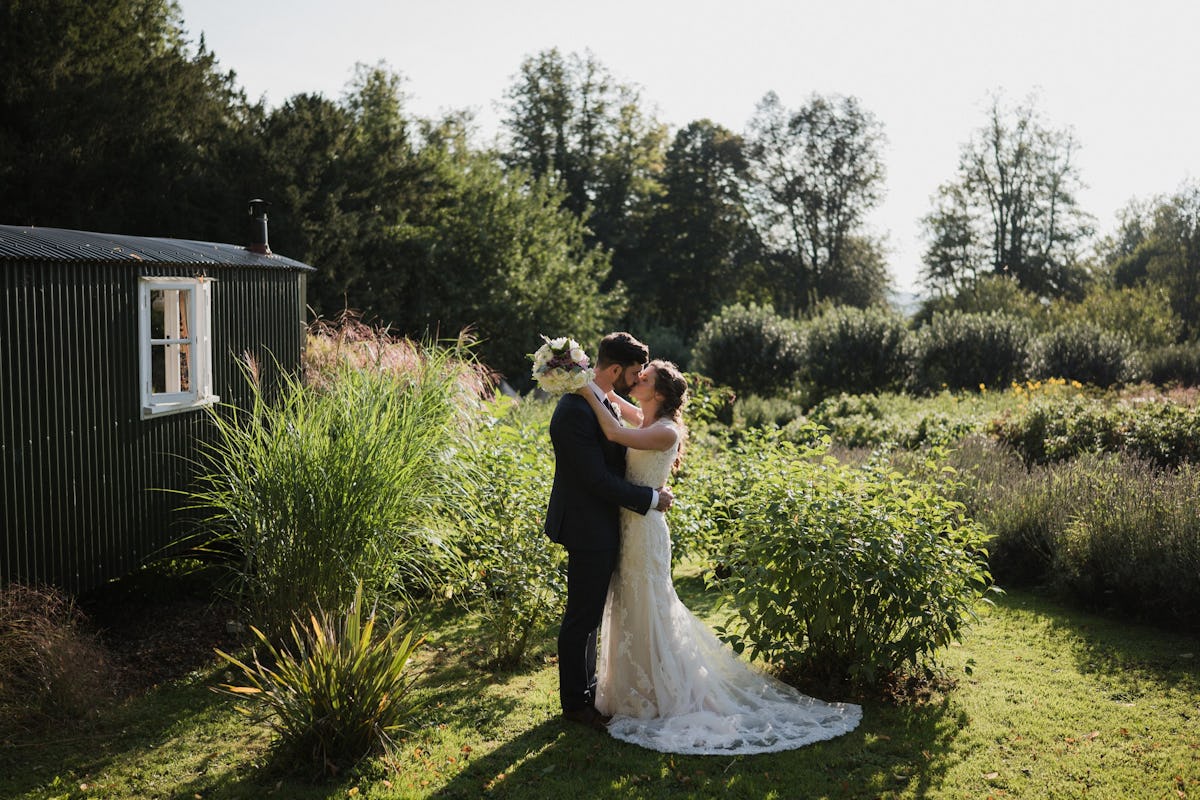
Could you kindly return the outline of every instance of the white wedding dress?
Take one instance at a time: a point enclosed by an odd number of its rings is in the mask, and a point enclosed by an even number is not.
[[[653,510],[644,516],[622,508],[620,559],[611,582],[601,630],[596,708],[614,716],[607,730],[616,738],[654,750],[668,753],[733,755],[781,751],[836,737],[854,729],[862,718],[859,705],[826,702],[805,695],[744,662],[680,602],[672,583],[669,531],[663,514]],[[642,485],[661,486],[667,482],[679,442],[666,451],[628,450],[626,479]],[[663,419],[655,424],[675,426]]]

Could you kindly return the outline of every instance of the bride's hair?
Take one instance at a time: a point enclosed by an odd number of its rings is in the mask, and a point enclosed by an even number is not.
[[[677,469],[681,463],[687,431],[682,418],[682,413],[689,399],[687,382],[676,363],[655,358],[647,366],[655,369],[654,391],[663,397],[657,410],[657,418],[662,419],[669,419],[675,423],[679,429],[679,450],[673,467]]]

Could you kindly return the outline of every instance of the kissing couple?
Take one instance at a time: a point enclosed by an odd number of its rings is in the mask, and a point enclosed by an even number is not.
[[[599,342],[593,382],[560,398],[549,425],[556,465],[545,523],[545,534],[568,551],[567,601],[558,639],[560,698],[564,718],[606,732],[619,739],[666,753],[738,755],[792,749],[853,731],[861,719],[860,706],[826,702],[810,697],[745,663],[681,603],[672,585],[670,533],[664,515],[675,499],[667,483],[680,458],[687,431],[682,418],[689,386],[677,366],[665,360],[649,361],[649,348],[628,333],[615,331]]]

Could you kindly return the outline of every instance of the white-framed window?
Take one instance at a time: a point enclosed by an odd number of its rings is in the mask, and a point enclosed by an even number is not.
[[[141,399],[142,419],[203,407],[219,401],[212,391],[211,325],[211,280],[206,278],[173,278],[145,277],[139,281],[139,330]]]

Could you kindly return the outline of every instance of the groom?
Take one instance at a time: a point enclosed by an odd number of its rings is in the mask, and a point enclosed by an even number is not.
[[[605,605],[610,578],[617,564],[619,543],[619,506],[645,515],[651,508],[666,512],[674,499],[669,489],[638,486],[625,481],[625,447],[607,441],[587,399],[570,392],[560,398],[549,425],[556,463],[544,528],[548,537],[568,550],[567,602],[558,640],[560,698],[564,718],[603,730],[609,720],[594,708],[596,677],[596,638]],[[595,379],[590,387],[615,416],[619,416],[606,397],[610,389],[627,396],[650,357],[647,347],[628,333],[616,332],[603,337],[597,354]]]

